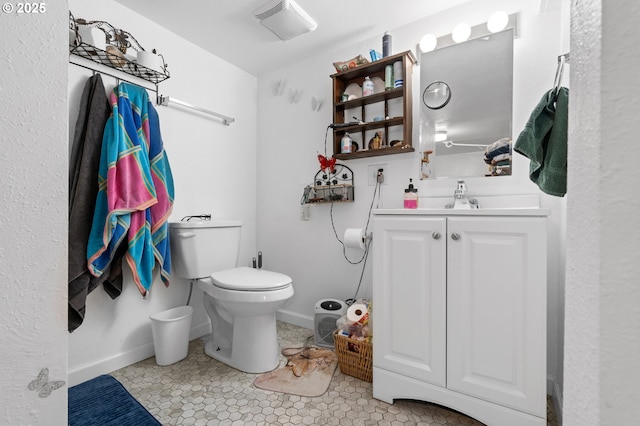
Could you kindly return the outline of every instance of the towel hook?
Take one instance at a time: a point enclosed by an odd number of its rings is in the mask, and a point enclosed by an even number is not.
[[[568,53],[558,56],[558,63],[554,80],[554,84],[553,88],[554,92],[554,96],[558,96],[557,95],[559,91],[562,80],[564,68],[565,63],[567,62],[569,57],[569,53]]]

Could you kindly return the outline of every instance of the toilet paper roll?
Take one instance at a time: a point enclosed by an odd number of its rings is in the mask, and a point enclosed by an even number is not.
[[[363,230],[359,228],[346,228],[344,235],[344,243],[347,248],[354,248],[365,249],[365,236]]]
[[[349,307],[347,311],[347,319],[354,323],[359,323],[357,322],[364,323],[368,318],[368,310],[366,304],[361,304],[355,303]]]

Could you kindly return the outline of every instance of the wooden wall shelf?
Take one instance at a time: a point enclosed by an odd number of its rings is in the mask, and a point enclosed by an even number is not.
[[[407,51],[364,65],[331,75],[333,82],[333,123],[339,124],[354,121],[352,117],[345,116],[348,111],[360,109],[360,119],[363,124],[337,128],[333,129],[333,147],[334,157],[344,160],[411,152],[415,151],[412,145],[412,80],[411,76],[416,59],[411,51]],[[350,84],[358,84],[361,88],[366,76],[372,78],[377,77],[384,81],[385,75],[385,67],[398,62],[402,62],[403,78],[403,86],[342,102],[342,95]],[[351,135],[359,135],[358,151],[350,153],[341,153],[340,145],[341,139],[347,131]],[[368,135],[379,129],[383,132],[384,143],[382,148],[376,149],[368,149]],[[379,121],[373,121],[373,117],[367,117],[365,106],[379,104],[384,107],[384,119]],[[388,140],[389,130],[400,125],[402,137],[400,146],[388,146],[392,142]],[[394,99],[400,99],[402,106],[401,115],[390,116],[388,102]]]

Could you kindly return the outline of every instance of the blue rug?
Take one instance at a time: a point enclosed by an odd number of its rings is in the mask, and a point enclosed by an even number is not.
[[[122,384],[110,375],[102,375],[88,381],[69,388],[68,393],[68,426],[161,426],[161,423],[157,420],[126,390]]]

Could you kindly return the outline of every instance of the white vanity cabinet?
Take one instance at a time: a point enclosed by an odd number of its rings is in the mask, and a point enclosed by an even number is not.
[[[546,211],[537,209],[505,210],[497,211],[447,211],[443,213],[425,211],[379,210],[374,217],[373,282],[373,322],[375,326],[373,350],[373,397],[391,403],[396,399],[412,399],[432,402],[458,410],[492,426],[546,425]]]

